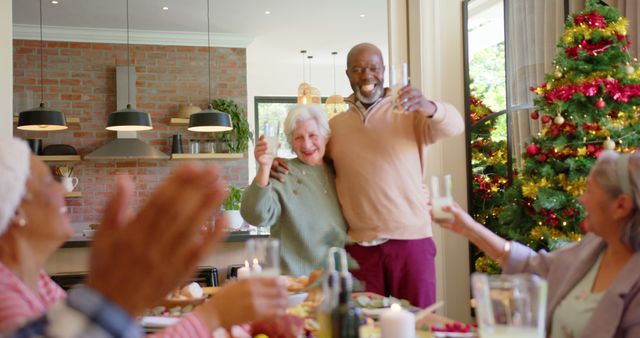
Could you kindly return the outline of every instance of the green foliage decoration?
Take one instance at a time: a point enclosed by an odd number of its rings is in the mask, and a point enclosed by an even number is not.
[[[211,102],[213,109],[215,109],[228,114],[231,116],[233,130],[226,132],[218,133],[217,138],[218,140],[224,143],[231,153],[243,153],[247,151],[249,142],[253,139],[253,135],[249,127],[249,124],[242,109],[233,100],[225,99],[216,99]]]

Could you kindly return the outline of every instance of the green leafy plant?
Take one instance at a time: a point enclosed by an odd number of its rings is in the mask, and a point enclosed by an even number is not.
[[[242,194],[244,189],[243,188],[239,188],[232,186],[230,186],[229,190],[229,194],[227,198],[225,200],[223,204],[224,209],[227,210],[240,210],[240,205],[242,197]]]
[[[233,130],[226,132],[218,133],[218,140],[222,142],[231,153],[245,153],[248,149],[248,143],[253,139],[253,134],[249,128],[249,124],[240,106],[237,105],[233,100],[225,99],[214,99],[211,104],[214,109],[227,113],[231,116]]]

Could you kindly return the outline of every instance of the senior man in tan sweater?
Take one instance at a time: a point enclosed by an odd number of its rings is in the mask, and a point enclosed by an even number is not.
[[[428,206],[429,193],[423,182],[423,176],[427,146],[443,138],[463,133],[464,123],[460,112],[450,104],[427,100],[419,90],[408,85],[400,90],[395,105],[401,105],[403,109],[395,109],[390,89],[384,87],[384,66],[382,54],[376,46],[363,42],[352,48],[347,57],[347,75],[354,93],[348,98],[350,109],[329,120],[332,132],[327,153],[335,166],[337,192],[344,215],[349,225],[349,237],[354,243],[346,248],[361,266],[353,275],[365,283],[367,291],[407,299],[414,305],[425,307],[435,302],[435,260],[436,248],[432,238],[431,221]]]
[[[349,109],[330,120],[331,133],[326,156],[335,168],[335,182],[340,205],[349,226],[348,235],[353,244],[345,247],[361,268],[353,272],[355,277],[365,283],[366,290],[379,294],[406,299],[416,306],[425,307],[435,302],[435,262],[436,248],[432,238],[431,220],[428,205],[429,193],[423,182],[423,176],[427,147],[440,139],[462,133],[465,124],[459,111],[450,104],[427,100],[419,90],[408,85],[399,91],[397,101],[393,102],[390,89],[384,87],[384,66],[382,54],[374,44],[362,43],[353,47],[348,54],[346,73],[354,92],[348,99]],[[394,110],[394,104],[403,108]]]

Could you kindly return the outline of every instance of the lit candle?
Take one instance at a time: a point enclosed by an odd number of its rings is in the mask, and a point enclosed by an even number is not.
[[[249,277],[251,274],[251,272],[248,261],[245,260],[244,265],[244,267],[239,268],[237,271],[237,279],[241,279]]]
[[[405,310],[398,304],[392,304],[391,308],[383,313],[380,317],[380,322],[381,338],[415,338],[415,315]]]
[[[408,75],[408,64],[403,62],[402,75],[403,86],[407,86],[409,84]]]
[[[258,273],[262,272],[262,268],[259,263],[259,261],[257,258],[253,258],[252,263],[251,272],[255,274]]]

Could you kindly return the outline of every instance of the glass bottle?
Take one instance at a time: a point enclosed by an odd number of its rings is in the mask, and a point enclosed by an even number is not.
[[[319,327],[318,338],[333,338],[333,333],[332,316],[338,304],[339,279],[339,275],[335,268],[335,255],[339,248],[332,247],[329,251],[327,257],[327,266],[323,275],[322,286],[322,299],[318,307],[317,316]]]
[[[191,154],[195,154],[199,153],[199,140],[197,139],[191,139],[189,143],[190,152]]]
[[[353,303],[351,298],[353,283],[353,279],[348,269],[346,254],[345,249],[337,249],[340,259],[340,265],[338,302],[331,315],[332,329],[332,338],[359,338],[360,320],[360,315]]]

